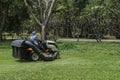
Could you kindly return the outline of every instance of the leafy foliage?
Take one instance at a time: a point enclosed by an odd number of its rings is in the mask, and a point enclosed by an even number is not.
[[[116,36],[116,38],[120,38],[120,19],[119,21],[120,15],[120,1],[118,0],[76,0],[57,0],[56,3],[54,10],[52,10],[52,13],[51,18],[49,22],[50,23],[45,26],[49,26],[45,28],[47,37],[48,36],[52,34],[52,36],[69,37],[74,37],[91,38],[95,38],[95,39],[99,38],[99,34],[106,35]],[[0,24],[1,26],[2,24],[4,28],[3,28],[0,26],[1,30],[1,32],[8,32],[22,33],[26,33],[32,31],[30,30],[35,30],[39,32],[40,32],[41,29],[37,26],[39,26],[33,19],[33,18],[25,5],[23,1],[19,0],[0,0],[0,12]],[[39,8],[38,1],[34,0],[27,0],[28,3],[31,7],[33,12],[40,22],[42,22],[42,19],[40,18],[44,17],[40,15],[41,11],[39,11]],[[45,10],[45,1],[42,1],[41,4],[42,5],[41,9]],[[5,12],[6,13],[5,16],[3,13]],[[49,13],[47,12],[47,10],[45,14]],[[4,19],[5,17],[5,21]]]

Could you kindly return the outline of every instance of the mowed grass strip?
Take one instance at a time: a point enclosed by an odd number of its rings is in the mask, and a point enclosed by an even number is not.
[[[58,44],[60,48],[61,59],[60,59],[53,61],[46,62],[42,61],[33,62],[25,61],[27,62],[22,62],[12,57],[12,51],[10,45],[11,42],[9,41],[5,41],[7,42],[1,42],[0,45],[0,80],[119,80],[120,78],[120,43],[112,43],[106,42],[108,43],[102,42],[103,43],[89,42],[58,42]]]

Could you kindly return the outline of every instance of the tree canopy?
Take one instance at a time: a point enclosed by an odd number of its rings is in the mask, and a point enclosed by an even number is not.
[[[109,35],[117,37],[115,38],[120,38],[120,1],[118,0],[22,0],[0,0],[0,41],[2,38],[2,33],[5,32],[10,33],[12,32],[18,34],[18,35],[22,33],[28,33],[33,30],[34,30],[38,32],[42,35],[48,37],[52,36],[52,37],[56,36],[63,37],[71,37],[75,38],[76,37],[87,38],[91,38],[98,39],[100,35],[104,36],[105,35]]]

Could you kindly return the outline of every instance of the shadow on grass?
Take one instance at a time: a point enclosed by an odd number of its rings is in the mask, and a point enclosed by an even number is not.
[[[16,62],[25,63],[36,62],[38,61],[25,60],[15,60]]]
[[[47,63],[48,62],[52,62],[56,60],[45,61],[43,60],[34,61],[30,60],[14,60],[17,62],[22,63],[26,63],[39,62],[46,62]]]

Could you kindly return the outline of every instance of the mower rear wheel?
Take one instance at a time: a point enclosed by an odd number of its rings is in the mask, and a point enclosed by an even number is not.
[[[31,54],[31,60],[34,61],[38,61],[40,57],[37,53],[36,54],[35,52]]]

